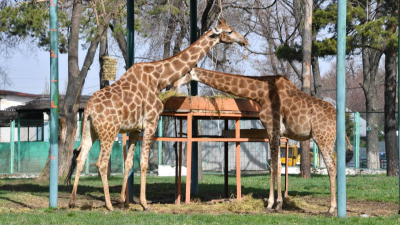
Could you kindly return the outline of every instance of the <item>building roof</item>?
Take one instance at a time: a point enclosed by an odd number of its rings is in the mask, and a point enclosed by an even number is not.
[[[6,111],[30,111],[34,110],[45,111],[49,111],[51,106],[50,97],[44,97],[42,98],[33,100],[28,102],[24,105],[15,106],[7,108]],[[79,110],[83,110],[85,107],[88,101],[91,96],[85,95],[84,95],[80,97],[80,99]],[[59,106],[62,106],[64,101],[64,96],[60,96],[59,101]]]
[[[15,111],[0,111],[0,127],[9,127],[10,125],[10,121],[12,120],[16,120],[18,117],[18,113]]]
[[[0,96],[8,96],[6,95],[13,96],[27,97],[36,98],[40,98],[44,96],[41,94],[31,94],[27,93],[19,92],[4,90],[0,90]]]

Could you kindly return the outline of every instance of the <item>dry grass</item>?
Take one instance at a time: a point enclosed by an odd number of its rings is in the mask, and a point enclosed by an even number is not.
[[[168,90],[164,92],[160,92],[158,95],[159,99],[164,103],[171,97],[173,97],[188,96],[184,93],[180,93],[174,90]]]

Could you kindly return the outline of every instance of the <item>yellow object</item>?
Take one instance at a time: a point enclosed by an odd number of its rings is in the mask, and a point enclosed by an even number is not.
[[[300,164],[300,157],[298,149],[296,145],[289,145],[288,158],[288,166],[295,166],[297,161],[298,164],[299,162]],[[281,152],[281,162],[282,164],[286,164],[286,144],[284,144],[280,146]]]
[[[293,166],[300,165],[301,155],[296,145],[289,145],[288,164],[288,166]],[[280,146],[281,152],[281,162],[282,164],[286,164],[286,144],[284,144]],[[310,152],[310,160],[312,164],[313,162],[313,152]],[[336,153],[335,156],[335,161],[336,159]]]

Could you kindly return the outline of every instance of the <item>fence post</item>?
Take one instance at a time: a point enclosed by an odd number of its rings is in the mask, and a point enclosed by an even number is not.
[[[21,147],[20,136],[20,127],[21,129],[20,124],[21,124],[20,119],[20,115],[18,112],[18,123],[17,138],[18,145],[17,146],[18,162],[18,166],[17,164],[18,168],[17,167],[18,171],[21,171],[21,160],[20,153],[21,155],[21,150],[20,145]]]
[[[354,158],[355,164],[354,162],[355,168],[360,168],[359,161],[360,163],[359,157],[360,157],[359,153],[360,143],[360,116],[359,112],[355,112],[354,115],[354,122],[355,120],[354,127],[354,141],[353,139],[354,147],[354,152],[355,150]]]
[[[13,172],[14,162],[14,132],[15,124],[15,120],[13,120],[11,121],[10,134],[10,174],[13,174],[14,170]]]
[[[338,205],[337,212],[339,218],[346,218],[346,179],[345,156],[345,98],[346,94],[345,91],[346,85],[345,81],[346,41],[346,12],[347,8],[346,4],[346,0],[338,0],[337,17],[338,18],[337,25],[337,67],[336,72],[337,76],[336,78],[337,90],[336,94],[337,108],[337,125],[336,123],[337,128],[336,132],[337,140],[337,197]]]
[[[313,139],[313,160],[314,168],[317,168],[317,164],[318,148],[316,143]]]
[[[158,141],[158,165],[162,165],[162,141]],[[162,129],[163,117],[161,116],[158,122],[158,137],[162,137]]]

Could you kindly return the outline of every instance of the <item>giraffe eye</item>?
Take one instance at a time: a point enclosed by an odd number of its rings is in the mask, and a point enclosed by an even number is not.
[[[228,35],[232,34],[232,31],[228,31],[226,32]]]

